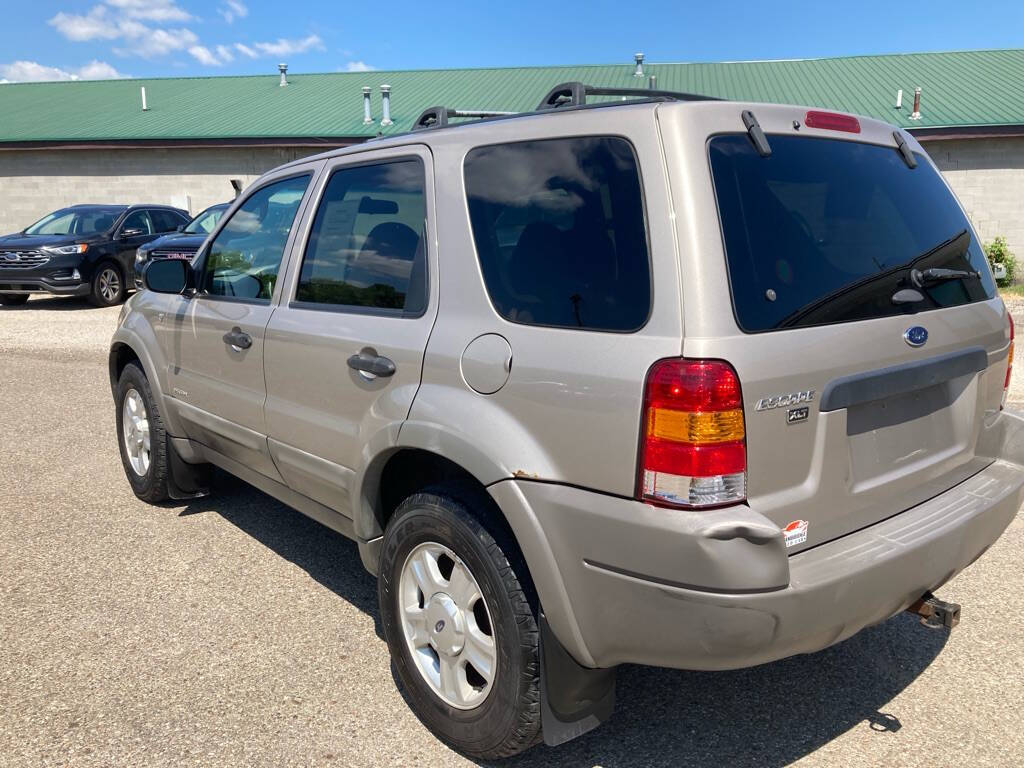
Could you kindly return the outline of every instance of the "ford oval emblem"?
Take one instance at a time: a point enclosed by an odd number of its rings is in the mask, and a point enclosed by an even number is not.
[[[913,326],[906,330],[903,336],[907,344],[913,347],[921,347],[928,341],[928,332],[924,327],[918,326]]]

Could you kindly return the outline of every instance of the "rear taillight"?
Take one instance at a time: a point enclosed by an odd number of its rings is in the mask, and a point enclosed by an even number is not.
[[[829,112],[812,110],[805,113],[805,126],[822,129],[855,133],[861,133],[861,127],[858,119],[853,116]]]
[[[1014,342],[1015,330],[1012,316],[1008,312],[1010,339],[1008,352],[1007,367],[1004,382],[1004,390],[1001,408],[1006,402],[1011,379],[1012,367],[1014,352]]]
[[[668,359],[657,362],[650,370],[646,381],[638,476],[638,499],[658,504],[685,507],[711,507],[743,501],[746,495],[746,455],[744,418],[740,385],[736,372],[727,362],[715,360]]]

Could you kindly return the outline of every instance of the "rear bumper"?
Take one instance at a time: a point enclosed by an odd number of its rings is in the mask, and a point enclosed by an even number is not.
[[[531,523],[513,522],[554,632],[569,652],[585,666],[604,667],[626,662],[691,669],[714,670],[746,667],[823,649],[906,608],[927,590],[935,590],[984,553],[1014,518],[1024,496],[1024,471],[1020,465],[999,459],[978,474],[929,501],[854,533],[787,558],[779,529],[746,506],[700,513],[662,509],[565,486],[508,480],[491,487],[492,493],[509,516],[527,515]]]

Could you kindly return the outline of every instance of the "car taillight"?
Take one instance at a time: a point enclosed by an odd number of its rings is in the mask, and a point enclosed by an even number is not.
[[[1008,312],[1009,322],[1010,340],[1009,344],[1007,366],[1004,382],[1004,391],[1002,401],[1001,410],[1007,399],[1011,378],[1014,349],[1014,343],[1015,329],[1012,316]]]
[[[853,116],[829,112],[812,110],[805,113],[805,126],[822,129],[855,133],[861,133],[861,127],[858,119]]]
[[[716,360],[667,359],[654,363],[646,379],[638,476],[638,499],[656,504],[684,507],[711,507],[743,501],[746,495],[746,455],[744,417],[740,385],[736,372],[727,362]]]

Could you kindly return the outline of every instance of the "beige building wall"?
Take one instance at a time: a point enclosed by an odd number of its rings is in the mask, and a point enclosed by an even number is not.
[[[229,179],[241,179],[245,186],[269,169],[320,150],[313,148],[223,148],[124,149],[116,148],[0,150],[0,234],[19,231],[55,209],[78,203],[151,203],[175,205],[195,213],[214,203],[231,200],[234,195]]]
[[[981,138],[922,141],[922,145],[940,169],[966,210],[982,241],[987,243],[997,236],[1005,236],[1012,252],[1020,259],[1024,259],[1024,137],[1006,138]]]

